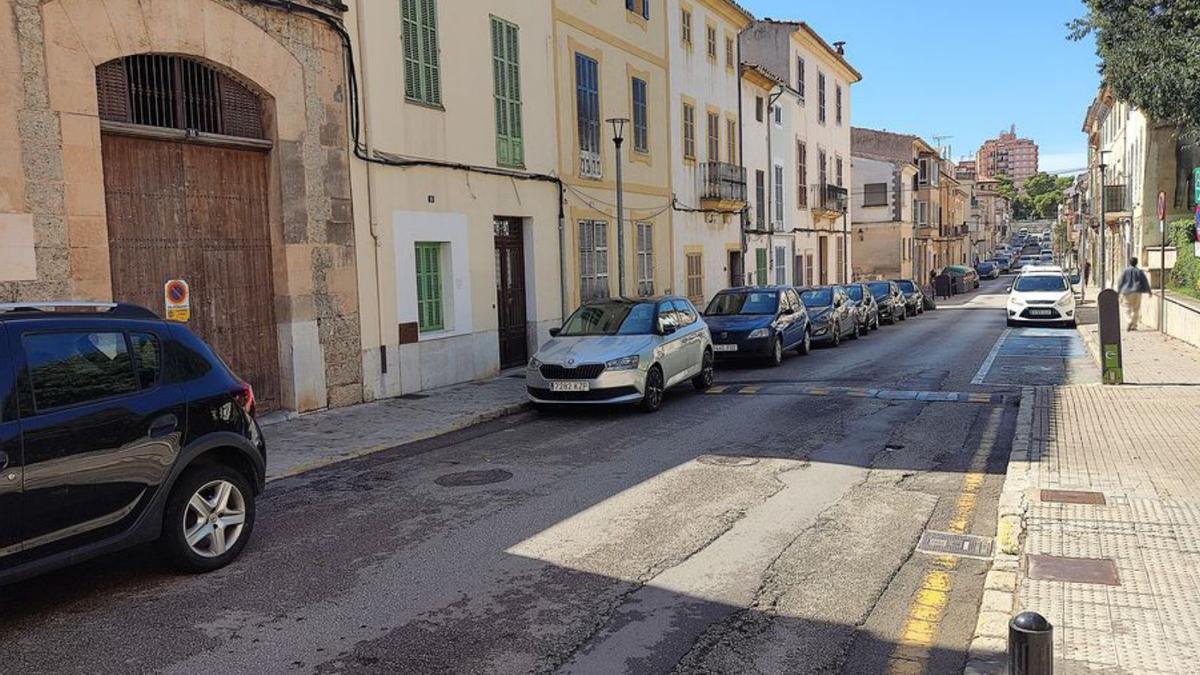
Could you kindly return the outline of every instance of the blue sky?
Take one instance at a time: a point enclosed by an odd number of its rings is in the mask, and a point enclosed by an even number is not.
[[[803,19],[828,41],[846,40],[847,58],[865,77],[852,91],[852,124],[918,134],[932,142],[934,134],[954,137],[943,142],[952,146],[954,159],[973,154],[983,140],[1016,123],[1018,134],[1038,142],[1043,171],[1084,167],[1086,140],[1080,129],[1086,109],[1096,92],[1099,81],[1094,43],[1068,41],[1065,24],[1085,12],[1081,0],[926,0],[917,3],[892,0],[841,0],[830,2],[787,0],[740,0],[758,18]]]

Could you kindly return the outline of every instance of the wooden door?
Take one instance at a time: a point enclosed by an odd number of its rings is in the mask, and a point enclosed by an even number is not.
[[[501,369],[525,365],[528,359],[527,342],[523,227],[520,219],[510,218],[497,218],[494,224],[495,242],[497,304],[500,362]]]
[[[829,278],[828,237],[820,236],[818,242],[818,259],[819,263],[818,276],[820,285],[825,285],[829,284]]]
[[[219,354],[237,376],[252,384],[260,412],[280,407],[280,377],[271,268],[271,246],[267,213],[267,153],[258,150],[218,147],[109,134],[102,135],[102,145],[113,294],[114,300],[134,303],[163,312],[163,283],[172,278],[184,278],[191,287],[192,318],[187,325]]]

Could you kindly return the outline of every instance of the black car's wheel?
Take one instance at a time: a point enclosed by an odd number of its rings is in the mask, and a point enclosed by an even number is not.
[[[654,412],[660,409],[663,401],[664,391],[664,377],[660,366],[656,364],[651,367],[646,376],[643,399],[640,403],[640,408],[645,412]]]
[[[878,313],[876,313],[873,320],[873,324],[870,327],[871,330],[879,330],[881,321]]]
[[[905,307],[904,311],[901,312],[899,316],[899,320],[901,321],[905,321],[908,317],[907,307],[906,309]]]
[[[1016,322],[1015,322],[1011,319],[1006,319],[1006,326],[1008,327],[1012,327],[1016,326]]]
[[[712,386],[714,379],[714,357],[711,350],[706,349],[702,360],[701,372],[692,379],[692,383],[697,390],[706,390]]]
[[[854,318],[853,321],[852,330],[848,334],[848,340],[856,340],[860,337],[860,332],[857,318]]]
[[[869,334],[870,330],[870,317],[866,321],[858,327],[858,334],[861,336],[865,336]]]
[[[800,344],[796,349],[797,354],[804,356],[808,355],[811,351],[811,333],[806,329],[803,339]]]
[[[767,364],[772,367],[777,367],[782,364],[783,356],[783,342],[781,336],[777,336],[774,340],[770,354],[768,355]]]
[[[841,335],[842,333],[840,323],[833,323],[829,326],[832,331],[832,339],[830,343],[832,347],[838,347],[841,343]]]
[[[169,495],[163,517],[163,526],[158,545],[172,565],[182,570],[195,573],[209,572],[224,567],[240,555],[252,533],[255,517],[255,495],[246,477],[236,469],[225,465],[203,465],[188,470],[178,481]]]

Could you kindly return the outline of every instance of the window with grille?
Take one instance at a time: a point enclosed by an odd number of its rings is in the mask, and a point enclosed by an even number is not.
[[[441,254],[442,244],[438,242],[417,242],[415,246],[416,262],[416,276],[418,307],[418,327],[420,332],[436,331],[445,329],[443,298],[443,287],[441,267]]]
[[[491,17],[491,31],[493,58],[494,95],[496,126],[497,161],[499,165],[519,167],[524,166],[522,115],[519,63],[519,29],[515,24],[496,17]]]
[[[600,145],[600,124],[598,62],[594,59],[578,52],[575,59],[576,69],[576,95],[577,121],[580,152],[580,176],[592,178],[601,178]]]
[[[684,103],[682,120],[683,128],[683,154],[686,159],[695,159],[696,154],[695,139],[695,110],[692,104]]]
[[[607,221],[581,220],[579,226],[580,282],[581,300],[585,301],[609,297],[609,290]]]
[[[806,86],[805,65],[805,61],[803,57],[797,57],[797,93],[802,103],[805,98]]]
[[[808,197],[807,156],[807,146],[805,142],[801,141],[797,141],[797,202],[798,208],[806,208],[808,205]]]
[[[689,300],[698,305],[703,302],[703,263],[702,252],[686,253],[686,293]]]
[[[654,274],[653,227],[652,223],[637,223],[636,243],[637,289],[639,296],[650,296],[654,294]]]
[[[405,97],[412,101],[438,106],[442,104],[440,83],[439,46],[436,10],[436,0],[401,0],[405,70]]]
[[[718,113],[709,112],[707,115],[707,131],[708,151],[707,160],[711,162],[715,162],[719,161],[720,149],[720,118]]]
[[[818,122],[823,125],[826,123],[827,116],[826,99],[826,79],[824,74],[819,72],[818,75]]]
[[[692,12],[686,9],[681,9],[681,40],[685,47],[690,47],[692,42]]]
[[[634,150],[643,153],[649,152],[648,137],[647,82],[638,78],[632,78],[632,118]]]
[[[718,54],[718,43],[717,30],[715,26],[708,25],[706,28],[706,35],[707,57],[715,61]]]
[[[107,121],[259,139],[264,137],[263,112],[260,98],[237,80],[205,64],[182,57],[163,55],[135,55],[106,62],[95,69],[100,119]]]

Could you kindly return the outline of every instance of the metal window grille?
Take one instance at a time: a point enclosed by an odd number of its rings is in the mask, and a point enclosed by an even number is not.
[[[581,220],[579,226],[580,277],[581,299],[584,301],[608,297],[609,293],[608,282],[608,256],[607,221]]]

